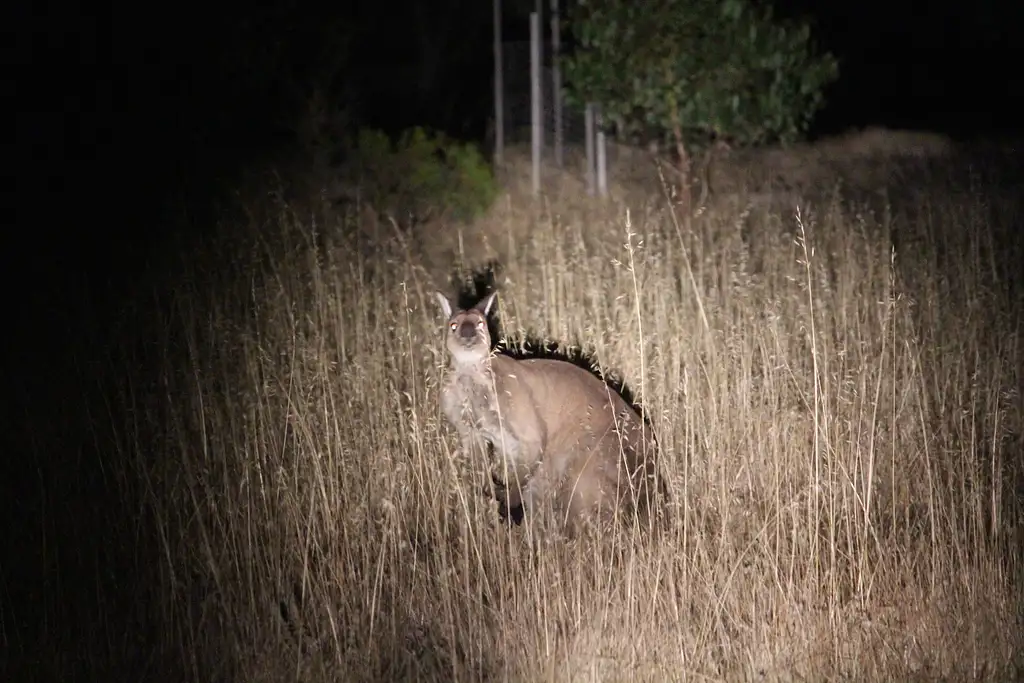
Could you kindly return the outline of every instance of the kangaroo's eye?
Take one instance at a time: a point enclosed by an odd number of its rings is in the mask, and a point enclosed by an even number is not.
[[[486,322],[482,320],[481,320],[477,322],[477,328],[480,329],[484,329],[486,326]]]
[[[452,331],[456,331],[458,327],[458,323],[457,323],[453,321],[449,325],[450,330]]]

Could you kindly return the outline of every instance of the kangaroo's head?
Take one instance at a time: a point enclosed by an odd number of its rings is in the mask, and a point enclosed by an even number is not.
[[[491,293],[469,309],[454,309],[448,299],[438,291],[436,297],[447,320],[446,345],[454,361],[459,364],[482,362],[490,355],[490,335],[487,322],[487,317],[495,299],[497,292]]]

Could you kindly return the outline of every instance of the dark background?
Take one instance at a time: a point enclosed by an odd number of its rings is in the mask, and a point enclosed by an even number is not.
[[[395,132],[413,125],[427,125],[466,139],[483,139],[492,104],[491,4],[485,0],[432,0],[421,2],[232,2],[79,4],[35,1],[7,11],[7,63],[14,73],[5,86],[11,152],[7,154],[11,219],[4,233],[2,274],[5,294],[3,428],[0,473],[5,552],[0,567],[0,605],[14,605],[15,614],[0,612],[10,642],[25,644],[39,626],[31,611],[53,564],[37,548],[89,535],[90,505],[101,509],[113,495],[100,453],[93,449],[81,378],[96,359],[88,356],[85,328],[104,330],[116,318],[120,302],[136,295],[179,231],[209,231],[211,202],[247,165],[287,152],[305,87],[325,73],[337,73],[327,89],[354,122]],[[812,17],[820,44],[840,58],[840,75],[811,134],[820,135],[866,125],[931,130],[962,138],[1019,135],[1024,115],[1021,69],[1024,3],[988,1],[945,3],[789,1],[779,13]],[[506,0],[505,39],[525,40],[531,2]],[[58,562],[65,581],[77,570],[73,553]]]
[[[350,113],[353,121],[396,131],[412,125],[430,125],[467,139],[482,139],[491,108],[491,3],[486,0],[431,0],[427,2],[249,3],[245,2],[87,5],[50,2],[18,9],[11,59],[16,74],[10,101],[14,116],[16,225],[25,226],[14,236],[35,246],[20,250],[16,261],[61,271],[95,265],[101,273],[116,269],[120,251],[151,245],[167,213],[181,212],[183,197],[196,206],[251,161],[270,155],[287,146],[304,87],[335,64],[342,65],[329,91]],[[991,0],[964,3],[852,2],[789,0],[778,5],[780,14],[809,16],[816,24],[819,43],[840,58],[842,70],[812,133],[820,134],[868,124],[939,131],[961,137],[1010,132],[1021,126],[1024,99],[1019,28],[1024,25],[1024,4]],[[505,39],[525,39],[532,0],[505,0]]]

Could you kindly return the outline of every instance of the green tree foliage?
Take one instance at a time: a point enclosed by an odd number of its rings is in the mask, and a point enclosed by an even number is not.
[[[823,102],[823,88],[838,77],[838,66],[831,54],[815,55],[809,24],[775,19],[769,6],[749,0],[579,0],[568,15],[578,47],[565,61],[567,99],[579,106],[591,101],[600,104],[606,121],[621,135],[653,134],[676,144],[684,180],[689,172],[689,150],[720,138],[739,145],[791,140],[804,131]]]

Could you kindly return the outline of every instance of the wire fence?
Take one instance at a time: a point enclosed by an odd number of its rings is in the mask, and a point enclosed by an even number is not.
[[[540,108],[540,149],[534,148],[532,156],[532,181],[534,194],[540,193],[542,169],[545,163],[552,162],[561,167],[574,167],[582,161],[581,171],[585,180],[588,194],[607,195],[608,163],[606,139],[601,129],[599,108],[595,106],[587,108],[570,106],[562,95],[561,120],[561,147],[557,149],[556,123],[560,120],[556,113],[553,61],[550,44],[544,44],[539,72]],[[503,140],[505,145],[533,144],[533,91],[530,41],[510,41],[502,43],[502,64]],[[531,33],[543,42],[543,33],[537,31],[538,18],[534,14],[531,18]]]
[[[529,143],[531,136],[531,93],[530,70],[530,41],[503,42],[504,117],[505,125],[505,140],[507,144]],[[543,147],[545,157],[553,155],[555,126],[555,115],[553,83],[553,70],[550,64],[551,56],[546,50],[541,76]],[[563,99],[562,122],[565,145],[581,146],[586,142],[585,115],[583,109],[569,106]]]

